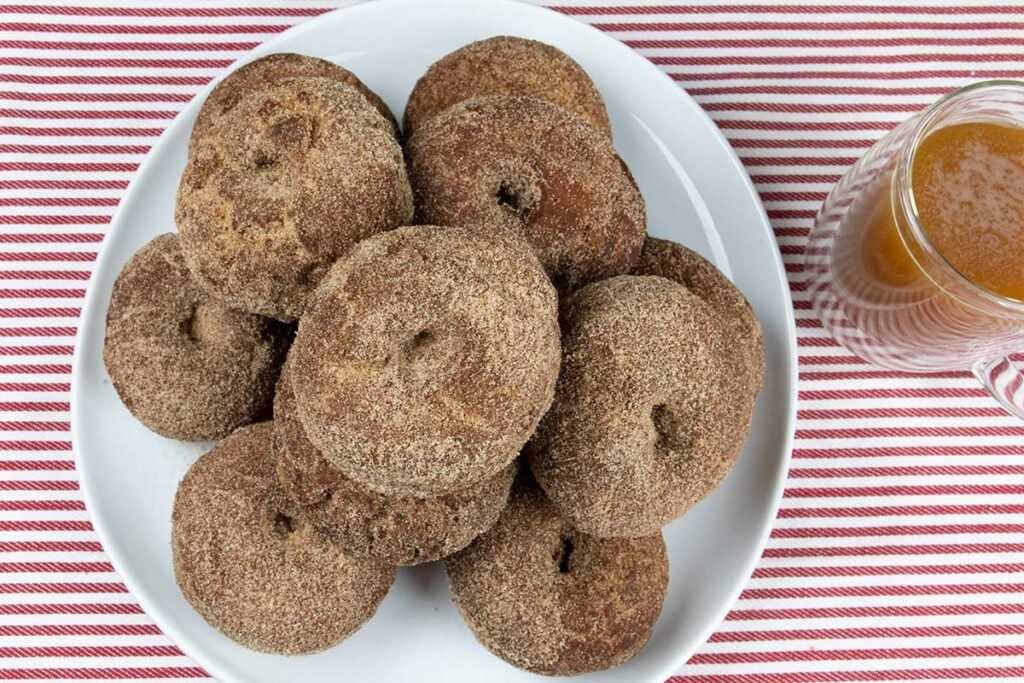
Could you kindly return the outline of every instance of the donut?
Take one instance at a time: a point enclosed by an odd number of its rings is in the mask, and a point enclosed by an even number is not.
[[[231,111],[246,94],[269,88],[290,78],[321,77],[347,84],[354,88],[388,121],[397,138],[398,126],[388,106],[353,73],[327,60],[293,53],[276,53],[259,58],[240,67],[226,76],[211,90],[198,113],[189,142],[190,151],[200,146],[215,127],[217,119]]]
[[[181,253],[177,235],[165,234],[155,237],[128,260],[116,278],[107,313],[103,358],[111,382],[127,409],[150,430],[169,438],[198,441],[223,437],[241,425],[248,424],[270,406],[274,385],[287,344],[287,329],[279,323],[256,315],[231,310],[209,299],[192,280]]]
[[[477,640],[498,657],[515,666],[538,674],[569,676],[611,668],[633,657],[646,645],[664,602],[668,581],[667,552],[660,531],[640,538],[603,539],[588,535],[570,526],[529,478],[521,475],[515,483],[509,503],[495,525],[463,550],[444,560],[455,604]]]
[[[294,655],[315,653],[337,644],[360,628],[374,613],[388,591],[396,572],[393,566],[356,559],[330,543],[303,518],[276,482],[272,424],[266,421],[239,429],[197,460],[177,487],[172,516],[172,547],[175,578],[186,600],[209,624],[245,647],[263,652]]]
[[[413,565],[440,559],[464,547],[478,535],[492,526],[505,505],[517,467],[515,462],[478,485],[436,498],[427,499],[379,494],[343,475],[309,441],[297,415],[287,363],[279,380],[274,402],[274,447],[277,458],[277,472],[282,488],[312,524],[349,554],[392,565]]]
[[[299,316],[309,295],[331,264],[362,238],[409,222],[412,216],[412,197],[400,148],[387,122],[355,88],[324,78],[291,79],[243,96],[231,110],[214,120],[203,144],[192,151],[180,182],[175,216],[186,261],[197,282],[209,295],[234,308],[291,322]]]
[[[746,438],[761,380],[762,351],[758,324],[733,285],[699,257],[677,246],[656,242],[640,269],[678,275],[678,281],[655,275],[625,275],[586,286],[567,300],[563,314],[563,365],[554,403],[525,452],[537,481],[565,517],[583,531],[601,537],[633,537],[651,534],[687,511],[720,484],[730,470]],[[678,261],[661,260],[666,253]]]
[[[611,127],[602,96],[584,70],[571,58],[556,47],[540,42],[512,36],[497,36],[465,45],[435,62],[417,82],[411,93],[405,110],[403,124],[406,136],[411,136],[424,122],[452,105],[474,97],[489,95],[516,95],[533,97],[554,103],[578,115],[594,127],[610,136]]]
[[[426,122],[407,143],[406,152],[416,200],[418,222],[445,225],[482,225],[521,232],[526,237],[560,293],[566,292],[591,281],[629,272],[639,256],[646,230],[645,203],[626,167],[616,153],[608,137],[576,115],[552,103],[529,97],[489,96],[462,101]]]
[[[430,498],[464,489],[496,475],[515,459],[551,402],[561,357],[555,291],[525,241],[514,233],[467,227],[404,227],[363,240],[332,271],[316,291],[300,323],[289,361],[298,414],[310,441],[344,474],[381,494]]]

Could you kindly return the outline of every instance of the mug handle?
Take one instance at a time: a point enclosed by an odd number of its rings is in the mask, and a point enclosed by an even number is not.
[[[972,372],[992,397],[998,402],[1011,414],[1024,420],[1024,372],[1018,369],[1008,357],[982,361],[972,367]]]

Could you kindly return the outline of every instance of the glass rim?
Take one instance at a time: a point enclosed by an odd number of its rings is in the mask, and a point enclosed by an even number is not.
[[[913,239],[924,251],[928,257],[945,267],[955,278],[984,300],[997,306],[1019,312],[1024,312],[1024,300],[1002,295],[976,282],[956,268],[933,243],[921,225],[911,177],[913,165],[919,146],[930,131],[930,126],[948,103],[980,90],[995,89],[1006,89],[1018,92],[1024,101],[1024,80],[1004,79],[993,79],[980,81],[953,90],[932,103],[921,113],[899,155],[892,189],[894,202],[898,201]],[[897,220],[896,225],[902,236],[901,221]],[[925,264],[918,263],[919,267],[927,274]],[[914,252],[908,249],[915,262]]]

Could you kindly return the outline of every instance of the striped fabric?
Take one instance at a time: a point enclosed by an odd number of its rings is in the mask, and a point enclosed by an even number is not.
[[[800,347],[800,399],[795,456],[779,519],[762,561],[725,623],[674,680],[680,683],[747,683],[1024,678],[1024,426],[1003,414],[966,373],[909,376],[864,365],[830,340],[812,315],[801,282],[802,251],[814,212],[841,172],[879,135],[950,88],[981,78],[1024,77],[1024,10],[1019,1],[970,7],[946,0],[926,6],[872,0],[868,5],[778,4],[615,5],[559,0],[558,10],[595,25],[642,52],[697,98],[730,138],[761,192],[791,276]],[[73,338],[86,282],[112,212],[137,166],[162,129],[204,84],[243,53],[282,30],[334,7],[328,1],[282,0],[256,3],[226,0],[89,2],[0,4],[0,656],[0,679],[201,679],[207,676],[154,627],[113,573],[83,506],[69,449],[68,387]]]

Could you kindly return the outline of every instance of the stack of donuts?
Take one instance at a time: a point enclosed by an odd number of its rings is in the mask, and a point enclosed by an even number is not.
[[[178,487],[172,518],[174,571],[183,595],[208,623],[247,648],[296,656],[334,647],[372,617],[401,566],[444,560],[456,606],[479,642],[516,667],[543,674],[571,675],[613,667],[642,650],[658,617],[668,584],[668,559],[660,530],[706,496],[728,473],[746,437],[764,366],[760,328],[745,298],[714,266],[681,245],[648,237],[643,196],[616,149],[602,97],[582,68],[554,46],[499,36],[465,46],[432,65],[412,90],[401,130],[385,104],[352,73],[326,60],[276,53],[242,66],[214,87],[195,121],[176,205],[177,233],[158,236],[131,257],[116,280],[108,311],[104,357],[112,383],[129,411],[149,429],[171,439],[218,442],[192,465]]]

